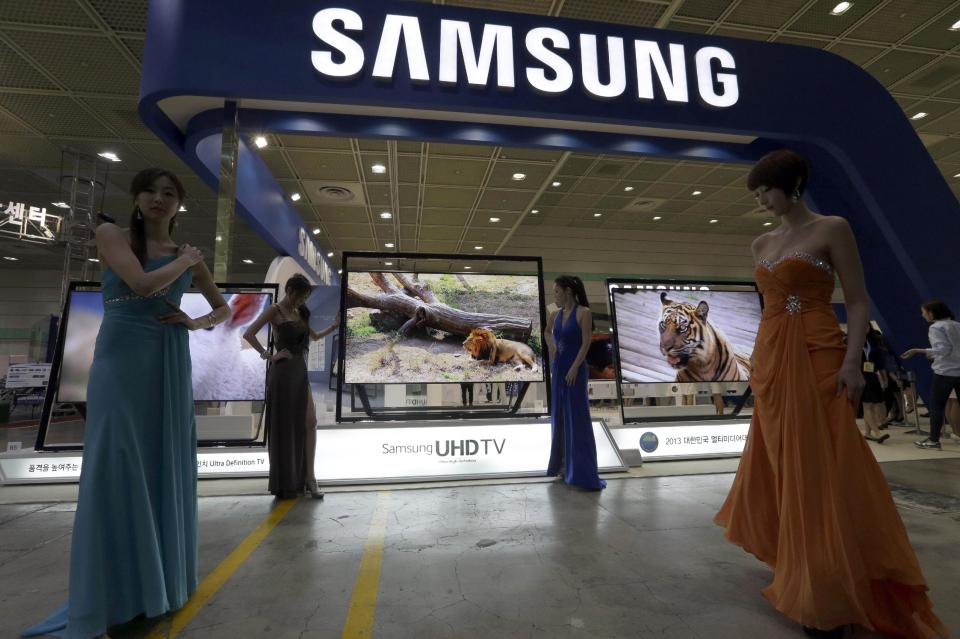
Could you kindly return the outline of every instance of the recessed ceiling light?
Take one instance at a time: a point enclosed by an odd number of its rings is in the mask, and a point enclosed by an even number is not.
[[[912,120],[919,120],[924,118],[928,116],[928,113],[920,111],[909,118]]]
[[[386,173],[387,169],[386,169],[385,165],[377,163],[371,166],[371,171],[375,174],[382,174]]]
[[[106,151],[98,154],[98,156],[113,162],[121,162],[120,158],[112,151]]]
[[[658,221],[662,219],[662,217],[660,216],[655,216],[651,219],[653,219],[653,221]]]
[[[553,187],[558,187],[562,185],[562,183],[558,181],[551,182]]]
[[[526,179],[526,174],[522,173],[514,173],[511,178],[515,181],[522,181]]]
[[[696,190],[694,190],[691,195],[694,196],[698,196],[702,194],[702,191]]]
[[[593,217],[598,218],[602,216],[602,213],[595,213],[594,212]]]
[[[99,263],[100,260],[97,258],[88,258],[89,263],[90,262]]]
[[[312,231],[312,234],[315,235],[315,236],[320,234],[321,232],[322,231],[318,228],[314,228]]]
[[[770,226],[774,223],[770,222],[772,221],[768,221],[764,223],[763,226]]]
[[[62,202],[53,202],[52,205],[59,208],[70,208],[68,203]]]
[[[3,260],[4,259],[10,261],[18,261],[19,259],[19,258],[8,256],[4,256]]]
[[[394,248],[395,246],[395,244],[391,242],[389,242],[384,245],[387,248]]]
[[[296,193],[291,194],[291,200],[295,202],[299,201],[301,199],[301,195],[300,194],[295,192]]]
[[[343,270],[342,272],[342,269],[338,269],[337,273],[340,274],[342,274]]]
[[[474,247],[476,251],[477,250],[481,250],[485,247],[478,245]]]
[[[221,235],[217,235],[216,237],[216,241],[222,241],[222,237]]]
[[[249,259],[244,259],[241,261],[245,264],[252,264],[254,263],[253,260]]]
[[[720,220],[716,219],[711,219],[709,223],[712,224],[714,224],[718,222]]]
[[[467,270],[471,270],[472,267],[470,266],[465,266],[464,269]]]
[[[267,139],[263,136],[258,136],[253,140],[257,148],[265,148],[268,144]]]
[[[623,188],[625,192],[630,192],[634,190],[636,188],[632,186],[627,186]]]
[[[533,209],[532,211],[531,209],[531,214],[537,215],[540,211],[537,209]]]
[[[178,210],[178,212],[187,212],[187,210],[185,206],[181,205]]]
[[[847,11],[853,6],[853,2],[844,1],[839,3],[830,11],[831,15],[841,15]]]
[[[489,220],[491,223],[495,223],[499,222],[501,218],[497,217],[490,217]]]
[[[956,178],[960,178],[960,173],[957,174],[952,177]]]
[[[392,266],[394,262],[388,261],[386,263],[385,261],[385,266]]]
[[[380,213],[380,217],[383,219],[391,219],[392,217],[392,213],[387,211],[385,211]]]
[[[951,31],[960,31],[960,20],[956,21],[958,22],[953,23],[949,29]]]
[[[334,251],[333,253],[332,251],[327,253],[327,257],[333,257],[334,255]]]

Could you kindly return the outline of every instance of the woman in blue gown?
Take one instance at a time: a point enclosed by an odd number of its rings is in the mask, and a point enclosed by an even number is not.
[[[143,615],[151,618],[182,607],[197,586],[197,548],[196,437],[188,330],[211,327],[231,314],[197,248],[175,245],[170,236],[185,193],[175,174],[159,169],[146,169],[135,176],[130,188],[135,204],[129,231],[109,222],[98,226],[95,239],[104,269],[102,276],[104,313],[89,377],[82,472],[71,546],[68,601],[43,622],[24,632],[23,636],[51,635],[82,639],[100,636],[110,627]],[[185,315],[177,306],[193,281],[213,307],[212,313],[195,320]]]
[[[554,288],[555,303],[559,309],[547,322],[546,335],[551,358],[552,417],[552,443],[547,476],[562,475],[566,484],[588,490],[603,490],[607,483],[598,476],[596,447],[588,401],[588,368],[585,360],[592,338],[592,316],[583,283],[579,277],[566,275],[556,278]]]

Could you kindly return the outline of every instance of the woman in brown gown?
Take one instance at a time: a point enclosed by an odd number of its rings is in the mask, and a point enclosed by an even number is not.
[[[806,161],[790,151],[777,151],[761,159],[748,177],[748,188],[756,191],[759,204],[780,219],[780,227],[753,242],[757,282],[764,299],[764,311],[753,356],[752,389],[756,399],[749,436],[731,491],[714,521],[726,529],[726,537],[769,565],[774,571],[773,583],[762,592],[775,608],[802,625],[809,636],[842,637],[845,626],[854,624],[900,637],[919,639],[946,635],[946,628],[933,612],[924,579],[880,467],[857,428],[854,409],[862,391],[861,354],[867,323],[868,306],[860,260],[850,226],[842,218],[822,216],[808,210],[800,198],[807,181]],[[843,284],[850,330],[846,346],[831,304],[835,274]]]
[[[304,304],[312,291],[312,286],[305,276],[297,274],[286,282],[284,298],[264,311],[249,327],[243,337],[271,363],[267,378],[265,417],[265,428],[269,460],[269,491],[280,499],[292,498],[302,491],[308,492],[315,498],[323,499],[323,494],[316,482],[314,471],[316,436],[316,414],[309,382],[306,361],[310,341],[321,339],[339,326],[339,316],[330,327],[318,332],[312,331],[309,325],[310,312]],[[274,327],[275,353],[271,355],[258,341],[256,334],[269,321]]]

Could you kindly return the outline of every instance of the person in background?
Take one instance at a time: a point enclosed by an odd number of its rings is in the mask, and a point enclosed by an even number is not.
[[[950,308],[941,300],[931,300],[921,305],[921,315],[930,325],[928,332],[930,348],[915,348],[907,350],[901,357],[906,360],[918,354],[924,354],[931,362],[933,377],[929,409],[930,417],[930,437],[914,442],[917,447],[924,449],[941,450],[940,440],[944,421],[944,415],[950,393],[954,390],[960,399],[960,324],[956,321]]]
[[[756,400],[747,441],[729,495],[715,518],[728,539],[772,567],[774,579],[762,594],[778,610],[800,624],[808,636],[838,638],[846,634],[845,626],[858,625],[894,636],[915,639],[947,635],[947,629],[934,613],[925,581],[880,466],[858,429],[855,412],[864,385],[862,361],[869,306],[862,266],[853,231],[845,219],[811,212],[801,198],[808,183],[808,165],[802,157],[787,149],[766,154],[749,172],[747,184],[761,207],[777,220],[779,226],[752,242],[756,279],[765,303],[753,355],[751,386]],[[849,334],[846,346],[831,301],[837,277],[842,285],[847,310]]]
[[[268,307],[248,328],[242,337],[272,364],[268,372],[265,406],[266,435],[270,465],[268,490],[280,499],[294,498],[302,490],[321,500],[324,496],[315,479],[316,413],[309,381],[306,360],[310,340],[316,341],[336,330],[339,325],[339,313],[331,326],[319,332],[312,331],[309,324],[310,313],[305,304],[313,289],[308,279],[298,273],[286,281],[283,300]],[[275,330],[276,352],[272,354],[260,344],[256,335],[268,321]]]
[[[181,181],[170,171],[152,167],[135,174],[130,189],[134,206],[128,230],[108,221],[96,229],[96,243],[101,262],[104,309],[88,383],[82,472],[71,543],[68,601],[46,620],[24,632],[22,636],[55,635],[76,639],[104,636],[108,628],[141,616],[156,617],[182,607],[197,587],[197,446],[188,331],[210,328],[229,319],[230,310],[216,286],[199,249],[186,244],[177,246],[172,236],[179,207],[186,197]],[[194,319],[179,310],[179,302],[191,284],[199,289],[213,309],[209,314]]]
[[[587,490],[599,491],[606,487],[606,482],[599,478],[595,438],[589,410],[587,352],[591,343],[592,327],[592,316],[583,283],[579,277],[564,275],[556,278],[554,288],[555,302],[559,310],[548,319],[544,332],[550,354],[553,409],[551,413],[552,427],[552,440],[547,476],[561,475],[567,484]]]
[[[474,396],[474,387],[473,383],[460,383],[461,392],[462,406],[473,406]]]
[[[871,326],[867,331],[863,351],[863,357],[862,361],[865,384],[861,400],[863,412],[864,436],[867,440],[882,443],[891,436],[880,432],[886,413],[886,406],[884,402],[885,389],[890,382],[885,366],[885,360],[881,343],[880,333]]]

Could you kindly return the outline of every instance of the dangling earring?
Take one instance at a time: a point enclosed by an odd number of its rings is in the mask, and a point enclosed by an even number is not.
[[[137,206],[135,212],[135,216],[137,220],[142,220],[143,218],[142,212],[139,206]]]
[[[799,187],[794,192],[791,198],[791,201],[795,204],[799,201],[800,197]]]

